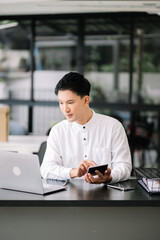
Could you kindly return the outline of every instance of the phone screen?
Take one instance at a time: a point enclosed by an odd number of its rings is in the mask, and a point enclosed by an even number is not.
[[[96,170],[97,170],[101,172],[103,175],[106,170],[107,170],[108,164],[104,164],[106,165],[99,165],[91,167],[88,168],[88,173],[93,174],[91,175],[96,175],[95,169]]]

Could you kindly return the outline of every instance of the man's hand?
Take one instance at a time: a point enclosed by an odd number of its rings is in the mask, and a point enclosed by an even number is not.
[[[107,169],[104,174],[104,175],[97,170],[95,171],[97,175],[93,177],[90,173],[86,173],[84,177],[85,181],[91,184],[94,184],[107,183],[111,182],[112,178],[111,174],[111,170],[112,169],[108,168]]]
[[[83,160],[79,165],[77,168],[72,168],[70,172],[70,177],[72,178],[84,176],[87,172],[88,168],[92,166],[96,166],[97,165],[94,161],[88,160]]]

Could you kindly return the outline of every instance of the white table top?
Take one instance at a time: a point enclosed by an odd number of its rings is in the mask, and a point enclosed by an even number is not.
[[[29,154],[31,154],[35,152],[38,152],[40,146],[42,142],[47,140],[48,136],[42,136],[24,135],[10,135],[7,142],[0,142],[0,150],[11,151],[19,152]]]

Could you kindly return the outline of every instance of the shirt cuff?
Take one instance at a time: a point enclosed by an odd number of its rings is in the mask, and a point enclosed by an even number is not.
[[[63,175],[65,179],[71,179],[70,174],[70,172],[72,168],[67,168],[63,169]]]
[[[119,181],[119,177],[117,176],[117,172],[113,170],[112,171],[111,173],[112,179],[111,183],[115,183]]]

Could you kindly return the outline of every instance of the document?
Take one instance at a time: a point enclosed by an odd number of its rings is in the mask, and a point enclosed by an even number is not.
[[[148,188],[150,192],[160,192],[160,179],[159,178],[155,178],[154,180],[154,178],[152,179],[142,178],[142,180]]]

